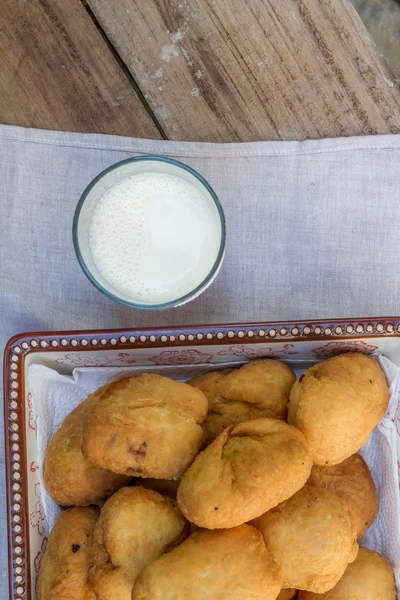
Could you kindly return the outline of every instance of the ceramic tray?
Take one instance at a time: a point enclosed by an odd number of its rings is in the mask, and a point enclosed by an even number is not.
[[[360,351],[368,354],[378,351],[400,366],[400,317],[321,322],[248,324],[183,327],[163,330],[50,332],[21,334],[11,339],[6,347],[4,365],[4,401],[5,423],[6,475],[8,502],[8,515],[10,600],[34,600],[37,574],[47,540],[48,530],[42,506],[38,467],[36,460],[36,424],[26,375],[28,367],[35,363],[42,364],[67,374],[77,367],[175,365],[234,362],[261,357],[274,357],[290,362],[306,363],[318,361],[344,351]]]

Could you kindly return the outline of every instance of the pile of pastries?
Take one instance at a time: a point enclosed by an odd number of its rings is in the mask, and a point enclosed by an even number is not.
[[[356,543],[377,517],[379,498],[369,468],[358,452],[386,412],[389,394],[385,376],[375,359],[359,353],[346,353],[317,364],[302,373],[298,380],[288,365],[273,359],[255,360],[237,369],[208,372],[184,384],[153,373],[126,378],[105,385],[80,404],[66,419],[50,443],[44,465],[44,481],[52,498],[64,508],[50,535],[38,578],[38,600],[311,600],[396,600],[393,570],[385,557]]]

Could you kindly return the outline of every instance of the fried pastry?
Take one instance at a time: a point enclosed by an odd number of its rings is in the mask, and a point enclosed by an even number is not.
[[[66,418],[52,439],[48,447],[44,464],[44,482],[49,493],[55,502],[62,506],[87,506],[109,495],[121,487],[127,484],[130,478],[122,475],[113,473],[89,461],[82,453],[81,446],[83,422],[93,403],[93,399],[87,399],[76,407]]]
[[[202,452],[196,458],[184,475],[178,490],[177,499],[181,510],[188,520],[199,526],[210,529],[234,527],[257,517],[291,496],[305,484],[311,471],[312,461],[303,434],[296,429],[277,419],[260,419],[242,423],[235,427],[230,427]]]
[[[90,572],[90,582],[96,594],[96,600],[130,600],[133,585],[140,572],[145,566],[182,541],[189,533],[189,526],[172,500],[156,492],[139,487],[126,487],[121,489],[108,499],[101,510],[100,517],[95,529],[92,560]]]
[[[82,448],[85,455],[95,464],[118,473],[132,476],[168,479],[179,479],[197,454],[203,439],[203,431],[201,425],[207,414],[207,399],[201,391],[188,385],[154,374],[147,374],[125,378],[102,387],[91,396],[96,399],[84,423]]]
[[[99,516],[99,509],[95,507],[74,507],[61,512],[49,536],[45,553],[42,560],[37,583],[37,600],[96,600],[88,581],[89,566],[94,528]]]
[[[312,486],[316,488],[330,491],[342,497],[346,502],[350,511],[356,530],[357,540],[361,537],[374,521],[377,517],[379,505],[379,500],[378,493],[367,464],[359,454],[355,454],[338,465],[323,467],[315,464],[312,469],[308,483]]]
[[[360,353],[346,353],[316,364],[302,374],[291,390],[288,414],[288,422],[304,433],[310,448],[315,463],[321,465],[336,465],[358,451],[365,443],[374,428],[384,416],[388,405],[388,386],[383,372],[375,359]]]
[[[261,535],[256,529],[247,524],[236,528],[222,531],[212,531],[202,530],[193,534],[179,546],[147,566],[142,572],[137,580],[132,593],[132,600],[164,600],[170,597],[176,600],[212,600],[229,598],[229,600],[275,600],[281,588],[281,578],[277,566],[266,548]]]
[[[206,435],[206,443],[210,443],[225,429],[230,425],[237,425],[243,421],[269,417],[286,420],[289,393],[296,379],[294,372],[284,363],[278,360],[270,359],[259,359],[248,363],[240,368],[210,372],[192,379],[189,383],[203,391],[207,397],[209,405],[208,415],[203,424]]]
[[[376,552],[360,546],[357,557],[353,563],[349,564],[343,576],[333,589],[321,595],[303,591],[299,592],[299,600],[396,600],[395,580],[392,568],[386,558],[380,554]]]
[[[321,593],[329,590],[339,581],[349,563],[355,559],[358,549],[355,530],[346,502],[335,494],[306,485],[293,496],[261,517],[258,522],[258,527],[263,535],[267,546],[282,572],[283,587],[301,589]]]

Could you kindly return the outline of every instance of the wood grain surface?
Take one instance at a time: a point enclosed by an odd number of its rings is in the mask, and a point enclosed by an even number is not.
[[[246,141],[266,139],[297,139],[400,132],[400,94],[398,86],[373,44],[365,28],[349,0],[88,0],[89,5],[109,39],[129,69],[169,139],[220,141]]]
[[[0,119],[2,123],[31,127],[89,132],[110,133],[155,138],[160,137],[160,133],[87,12],[79,0],[1,0],[0,17]]]

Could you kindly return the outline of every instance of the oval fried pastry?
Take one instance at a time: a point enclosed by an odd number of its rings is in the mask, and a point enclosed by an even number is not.
[[[225,429],[231,425],[237,425],[243,421],[261,418],[273,418],[286,419],[289,394],[296,379],[294,372],[284,363],[278,360],[270,359],[259,359],[248,363],[237,369],[232,369],[210,372],[192,379],[189,384],[204,391],[209,403],[208,415],[203,424],[206,435],[206,443],[210,443]]]
[[[375,359],[360,353],[346,353],[317,364],[303,372],[291,390],[288,413],[288,422],[301,430],[306,438],[315,463],[324,466],[338,464],[359,450],[365,443],[374,428],[384,416],[388,405],[388,387],[384,373]]]
[[[127,487],[121,489],[108,499],[101,510],[100,517],[95,529],[92,560],[90,572],[90,582],[96,594],[96,600],[131,600],[132,587],[141,570],[149,563],[158,558],[161,554],[182,541],[189,534],[189,526],[172,500],[156,492],[139,487]]]
[[[392,568],[386,558],[380,554],[376,552],[360,546],[357,558],[347,568],[343,576],[333,589],[321,595],[303,591],[299,592],[299,600],[396,600],[395,580]]]
[[[190,386],[156,374],[147,374],[122,379],[102,387],[92,395],[96,400],[87,416],[84,426],[82,448],[85,455],[93,462],[104,468],[126,475],[150,478],[179,479],[196,455],[202,442],[203,432],[201,425],[207,413],[207,399],[201,391]]]
[[[362,457],[358,454],[354,454],[343,462],[337,465],[325,467],[314,465],[312,469],[310,477],[308,481],[309,485],[319,489],[327,490],[341,496],[346,502],[350,511],[356,530],[356,536],[358,540],[376,519],[378,513],[379,503],[378,493],[368,466]]]
[[[96,600],[88,582],[89,567],[94,529],[99,515],[99,509],[95,507],[74,507],[61,512],[49,536],[45,553],[42,560],[37,583],[37,600]]]
[[[201,527],[212,529],[233,527],[254,519],[292,495],[306,483],[312,467],[312,461],[303,435],[296,429],[277,419],[261,419],[245,422],[234,428],[230,427],[202,452],[198,456],[183,476],[177,495],[179,507],[188,520]]]
[[[283,587],[300,589],[322,593],[332,588],[340,579],[349,563],[356,558],[358,547],[355,536],[355,529],[346,502],[337,495],[306,485],[293,496],[261,517],[258,521],[257,526],[263,535],[267,546],[282,572]]]
[[[247,524],[233,529],[221,531],[199,531],[193,534],[179,546],[147,566],[140,575],[133,589],[132,600],[164,600],[169,597],[175,600],[212,600],[226,598],[230,600],[275,600],[281,587],[281,577],[276,565],[266,548],[261,535],[256,529]]]
[[[117,489],[127,484],[130,478],[114,473],[90,462],[82,453],[81,446],[83,423],[90,408],[94,401],[89,398],[77,406],[66,418],[53,437],[48,447],[44,464],[44,482],[49,493],[55,502],[62,506],[87,506],[109,495]]]

